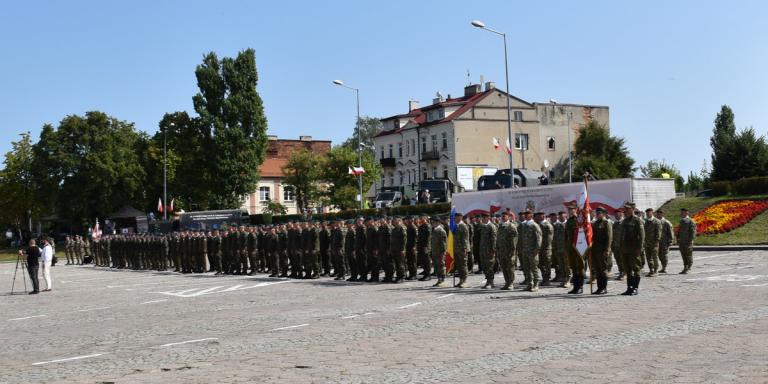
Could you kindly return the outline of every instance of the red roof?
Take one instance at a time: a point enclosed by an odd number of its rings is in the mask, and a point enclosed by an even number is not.
[[[298,150],[303,149],[309,150],[318,154],[323,155],[327,154],[331,147],[331,141],[319,140],[306,141],[302,140],[293,140],[280,139],[276,140],[269,140],[266,152],[266,157],[260,168],[261,177],[266,178],[283,178],[283,168],[287,163],[292,153]]]

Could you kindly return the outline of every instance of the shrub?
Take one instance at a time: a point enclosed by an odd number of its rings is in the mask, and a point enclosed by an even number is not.
[[[733,183],[732,188],[732,193],[739,195],[753,195],[764,194],[768,193],[768,177],[754,177],[744,178],[737,181]]]
[[[731,181],[716,181],[711,183],[712,195],[715,196],[725,196],[731,193],[732,185]]]

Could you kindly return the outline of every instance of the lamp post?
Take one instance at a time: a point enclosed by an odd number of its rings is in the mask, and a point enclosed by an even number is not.
[[[167,222],[167,160],[167,128],[163,129],[164,148],[163,175],[163,203],[165,206],[163,210],[163,220]],[[169,127],[174,127],[175,125],[172,121],[169,125]]]
[[[511,123],[512,125],[509,86],[508,57],[507,53],[506,34],[486,27],[485,23],[479,20],[475,20],[470,23],[473,26],[493,33],[502,36],[504,45],[505,73],[507,101],[507,115],[508,139],[511,147],[514,143],[512,135]],[[512,151],[512,148],[509,148],[510,179],[510,188],[514,188],[514,163]],[[524,168],[524,144],[521,136],[521,155]]]
[[[358,146],[357,150],[358,154],[358,167],[362,169],[362,142],[360,128],[360,113],[359,90],[358,88],[355,88],[345,85],[343,81],[336,79],[338,80],[333,80],[333,84],[354,91],[356,95],[356,107],[357,113],[356,128],[358,139]],[[358,195],[359,207],[362,211],[363,207],[363,192],[362,173],[358,173],[358,177],[359,197]]]

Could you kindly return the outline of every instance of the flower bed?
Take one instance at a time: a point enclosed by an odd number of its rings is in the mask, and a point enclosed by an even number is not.
[[[725,233],[742,226],[764,211],[768,210],[768,200],[725,200],[714,204],[695,214],[693,218],[697,225],[697,234],[710,234]]]

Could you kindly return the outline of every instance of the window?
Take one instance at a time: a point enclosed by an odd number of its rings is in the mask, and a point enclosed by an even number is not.
[[[437,167],[432,167],[432,172],[434,180],[435,179],[438,177],[438,172]]]
[[[442,138],[442,148],[443,150],[447,150],[448,147],[447,134],[448,133],[444,132],[441,134]]]
[[[263,187],[259,187],[259,200],[263,202],[271,200],[271,198],[270,187],[266,186],[261,186]]]
[[[393,144],[389,144],[388,147],[389,152],[388,150],[389,157],[388,155],[389,158],[393,158]]]
[[[426,167],[423,167],[422,170],[423,177],[421,178],[424,180],[428,179],[428,175]]]
[[[408,140],[406,140],[406,156],[410,156],[410,141]]]
[[[385,158],[385,150],[383,144],[380,148],[381,155],[380,158],[381,159]]]
[[[295,199],[295,190],[293,186],[284,186],[283,191],[283,201],[290,202],[294,201]]]
[[[434,120],[434,111],[428,111],[427,116],[427,121],[430,122]]]
[[[394,177],[393,173],[389,173],[389,180],[390,186],[394,186]]]
[[[409,169],[409,171],[407,171],[408,175],[408,184],[412,184],[413,183],[412,180],[412,173]]]
[[[437,146],[437,135],[431,135],[431,139],[432,149],[434,151],[436,151],[438,147]]]
[[[399,176],[399,184],[402,185],[404,184],[404,175],[402,171],[400,171],[398,172]]]
[[[415,139],[412,139],[411,141],[412,155],[416,155],[417,147],[416,148],[416,143]]]
[[[398,157],[401,158],[403,157],[403,147],[402,142],[399,142],[398,145]]]
[[[426,152],[427,150],[427,141],[426,137],[421,137],[422,148],[421,152]]]
[[[521,134],[519,133],[515,135],[515,147],[516,149],[520,149],[527,150],[528,148],[528,134]]]
[[[437,119],[444,119],[445,115],[445,110],[443,109],[441,109],[437,111]]]
[[[523,115],[522,111],[514,111],[513,113],[514,118],[512,119],[515,121],[523,121]]]
[[[556,148],[555,141],[554,137],[549,136],[547,139],[546,144],[547,142],[547,147],[548,151],[555,151]]]
[[[443,167],[443,177],[444,179],[448,179],[449,177],[448,172],[448,168],[445,164]]]

